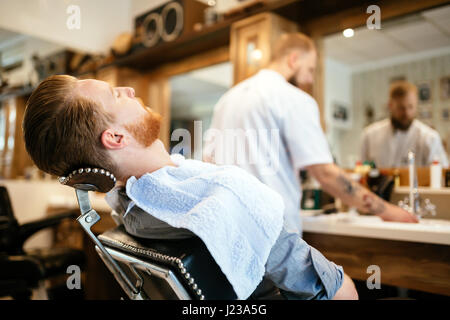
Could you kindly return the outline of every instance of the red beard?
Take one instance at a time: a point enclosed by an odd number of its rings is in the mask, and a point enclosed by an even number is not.
[[[126,125],[125,127],[137,141],[145,147],[149,147],[158,138],[160,130],[162,118],[160,114],[153,112],[149,111],[144,117],[144,118],[140,120],[133,124]]]

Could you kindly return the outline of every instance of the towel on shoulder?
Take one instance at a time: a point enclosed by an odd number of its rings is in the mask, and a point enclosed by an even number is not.
[[[263,278],[265,271],[265,265],[271,249],[281,232],[283,221],[284,204],[280,195],[262,183],[249,173],[235,166],[219,166],[195,160],[188,160],[179,154],[170,156],[177,166],[167,166],[138,178],[130,177],[126,184],[126,193],[133,203],[147,213],[175,228],[182,228],[190,230],[202,240],[234,289],[239,300],[248,298]]]

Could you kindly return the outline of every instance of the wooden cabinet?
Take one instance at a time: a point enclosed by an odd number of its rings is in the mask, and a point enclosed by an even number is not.
[[[450,253],[449,246],[438,244],[359,237],[306,231],[303,235],[303,239],[310,245],[320,251],[326,258],[343,267],[345,272],[353,279],[365,281],[372,275],[368,271],[368,266],[377,265],[381,271],[381,284],[395,286],[437,294],[450,296]]]
[[[9,178],[11,175],[11,171],[13,152],[13,145],[9,142],[12,142],[14,137],[15,129],[15,119],[16,109],[15,100],[16,99],[13,98],[2,101],[0,107],[0,173],[1,177],[5,178]]]
[[[272,13],[262,13],[239,21],[233,24],[231,28],[230,49],[230,59],[233,64],[234,80],[235,84],[253,75],[260,69],[269,63],[273,46],[281,35],[288,32],[294,32],[298,30],[297,24],[291,21]]]
[[[150,76],[148,84],[148,106],[152,108],[156,112],[157,112],[163,117],[162,120],[160,132],[160,136],[159,137],[164,144],[167,150],[169,150],[170,142],[170,118],[171,120],[170,107],[171,103],[170,98],[170,85],[168,77],[154,77]]]
[[[26,104],[26,97],[20,96],[14,96],[0,101],[0,177],[9,179],[25,176],[25,168],[32,165],[32,162],[26,151],[23,138],[22,125],[22,121]]]
[[[80,75],[77,76],[77,79],[81,80],[90,79],[96,79],[96,74],[94,72],[90,72],[88,73],[84,73]]]

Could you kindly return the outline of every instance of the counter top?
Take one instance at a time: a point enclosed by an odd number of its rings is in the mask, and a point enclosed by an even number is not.
[[[419,194],[427,194],[446,195],[450,195],[450,188],[448,187],[435,188],[425,187],[418,187],[417,191],[418,189]],[[409,194],[410,190],[410,188],[406,186],[402,186],[400,187],[396,187],[394,190],[395,193],[404,194]]]
[[[340,213],[324,215],[309,215],[308,212],[302,211],[303,232],[310,232],[350,236],[414,242],[431,243],[445,245],[450,245],[450,221],[446,220],[428,219],[421,219],[419,223],[410,223],[388,222],[382,221],[379,217],[375,216],[352,215],[348,213]]]

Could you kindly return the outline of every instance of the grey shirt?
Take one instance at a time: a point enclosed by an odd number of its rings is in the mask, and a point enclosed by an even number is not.
[[[156,239],[182,239],[194,236],[192,232],[186,229],[173,227],[165,222],[158,219],[147,213],[137,206],[135,206],[132,200],[128,198],[124,187],[115,187],[106,194],[105,200],[109,205],[119,216],[127,232],[138,237]]]

